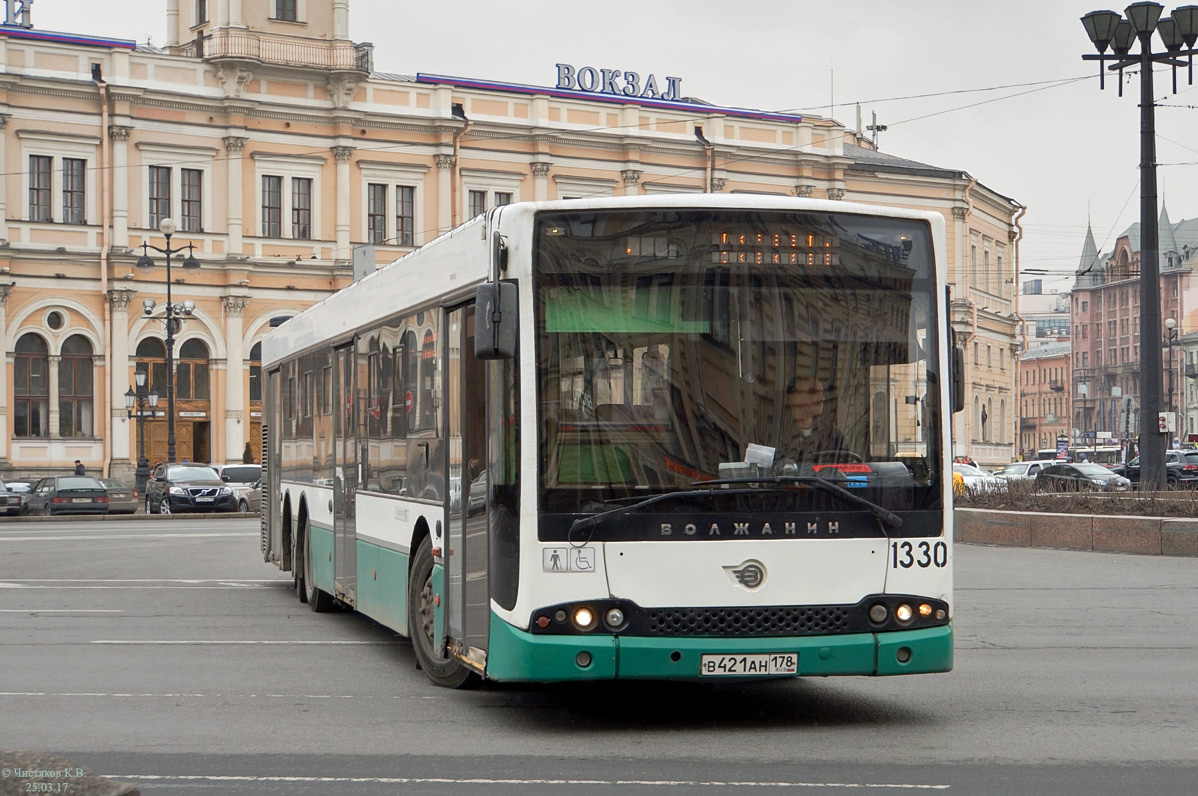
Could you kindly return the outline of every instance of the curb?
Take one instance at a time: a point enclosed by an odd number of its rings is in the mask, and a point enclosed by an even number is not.
[[[1005,546],[1042,548],[1152,555],[1198,557],[1198,520],[1188,519],[1109,515],[1052,514],[959,508],[954,510],[954,541]]]

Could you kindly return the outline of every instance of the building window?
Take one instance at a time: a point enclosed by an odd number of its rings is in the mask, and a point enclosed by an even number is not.
[[[203,172],[197,169],[182,168],[181,173],[181,202],[179,228],[186,232],[203,232],[202,216]]]
[[[209,375],[208,350],[205,344],[197,339],[190,339],[183,343],[179,351],[179,358],[176,364],[176,397],[181,399],[209,400]]]
[[[497,192],[494,194],[495,206],[497,207],[511,204],[513,200],[513,194],[509,192]]]
[[[297,0],[275,0],[275,19],[285,21],[297,21]]]
[[[312,180],[308,178],[292,178],[291,182],[292,194],[292,239],[311,239],[311,222]]]
[[[262,401],[261,354],[262,343],[258,342],[251,347],[249,359],[250,359],[248,372],[249,376],[249,397],[250,401]]]
[[[14,395],[13,432],[15,437],[44,438],[49,436],[48,417],[49,398],[48,359],[48,348],[44,339],[34,334],[26,334],[17,340],[14,350]]]
[[[368,187],[368,206],[367,210],[368,226],[368,242],[381,245],[387,241],[386,228],[387,185],[371,183]]]
[[[73,335],[64,342],[58,368],[59,435],[64,438],[75,437],[90,437],[94,435],[93,412],[93,363],[91,342],[79,335]]]
[[[47,222],[52,221],[51,208],[52,172],[52,157],[33,154],[30,158],[29,189],[29,220],[36,222]]]
[[[415,189],[410,186],[396,186],[396,244],[404,246],[412,246],[414,239],[415,215]]]
[[[196,25],[207,22],[207,0],[196,0]]]
[[[63,158],[63,187],[62,191],[63,207],[63,222],[70,224],[85,224],[85,186],[86,160],[75,158]]]
[[[264,175],[262,179],[262,236],[270,238],[280,238],[282,234],[281,226],[282,210],[282,177],[274,175]]]
[[[472,190],[468,192],[468,214],[471,219],[486,212],[486,207],[487,191]]]
[[[163,219],[170,217],[171,203],[171,167],[149,166],[149,226],[156,229]]]

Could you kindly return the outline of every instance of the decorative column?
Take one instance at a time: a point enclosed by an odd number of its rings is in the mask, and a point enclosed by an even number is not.
[[[50,439],[56,439],[60,438],[59,429],[60,417],[59,394],[59,368],[61,360],[61,355],[57,353],[51,353],[48,357],[48,430]]]
[[[830,188],[828,191],[828,199],[836,201],[842,200],[846,194],[846,190],[842,188]]]
[[[446,232],[452,227],[452,180],[456,159],[453,155],[437,154],[434,159],[438,170],[438,234]]]
[[[9,444],[12,431],[9,419],[11,415],[10,408],[7,402],[8,391],[7,374],[8,370],[6,361],[0,360],[0,461],[6,461],[9,457]],[[0,352],[5,352],[3,359],[7,359],[7,353],[12,350],[7,337],[7,300],[11,290],[11,284],[0,285]]]
[[[338,145],[331,148],[336,162],[336,194],[337,200],[335,230],[336,237],[334,259],[352,259],[350,203],[350,162],[354,151],[354,147]]]
[[[125,393],[133,384],[129,367],[129,332],[128,307],[135,294],[134,290],[126,288],[117,288],[109,291],[108,298],[110,304],[112,337],[111,344],[111,357],[108,366],[113,376],[108,380],[112,391],[107,400],[112,420],[111,460],[131,459],[135,443],[131,438],[131,426],[124,402]]]
[[[814,190],[814,186],[810,184],[799,184],[795,186],[796,196],[802,198],[810,198],[812,195]]]
[[[128,141],[132,127],[124,125],[110,124],[108,134],[112,144],[112,169],[109,175],[100,175],[100,179],[110,180],[112,191],[112,214],[113,234],[112,245],[117,248],[125,248],[129,246],[129,191],[130,173],[128,169]],[[123,407],[123,390],[119,402],[113,406]]]
[[[6,192],[0,190],[0,240],[7,242],[9,238],[7,230]],[[6,154],[5,138],[3,131],[11,117],[10,113],[0,112],[0,163],[7,163]],[[4,458],[1,449],[0,451],[0,458]]]
[[[244,363],[243,312],[249,301],[248,296],[223,296],[222,301],[225,320],[226,359],[224,424],[225,428],[225,461],[240,460],[246,439],[245,422],[245,396],[247,389],[247,370]]]
[[[636,195],[639,193],[638,186],[643,173],[641,170],[627,169],[621,171],[624,185],[624,195]]]
[[[228,156],[226,161],[227,177],[227,255],[243,255],[243,210],[243,150],[248,138],[227,135],[223,140]]]
[[[534,200],[539,202],[548,200],[548,175],[552,164],[547,162],[533,162],[531,165],[532,173],[534,177]]]
[[[179,15],[178,0],[167,0],[167,35],[166,48],[176,47],[179,43],[178,32],[179,27],[178,22]],[[123,397],[120,405],[123,406]]]

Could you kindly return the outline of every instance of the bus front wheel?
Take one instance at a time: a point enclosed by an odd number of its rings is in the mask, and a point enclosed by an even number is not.
[[[434,622],[433,561],[431,540],[425,536],[416,552],[408,585],[408,618],[409,632],[419,666],[433,683],[442,687],[458,688],[476,683],[478,677],[456,659],[441,656],[434,638]]]

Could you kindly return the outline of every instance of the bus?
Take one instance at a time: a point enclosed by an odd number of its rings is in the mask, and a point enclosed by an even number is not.
[[[1047,448],[1038,450],[1036,458],[1040,460],[1056,460],[1081,461],[1083,455],[1086,461],[1100,464],[1107,467],[1112,467],[1125,463],[1124,445],[1100,445],[1084,447],[1070,447],[1062,457],[1058,448]]]
[[[459,687],[479,681],[538,682],[626,679],[686,680],[943,672],[952,669],[952,508],[949,417],[962,406],[961,350],[951,343],[941,215],[833,201],[744,195],[602,197],[508,205],[488,211],[277,325],[263,341],[264,402],[262,551],[266,560],[293,574],[296,591],[314,611],[350,607],[411,640],[418,666],[438,686]],[[842,449],[793,455],[794,423],[785,407],[795,384],[818,383],[823,390],[820,422],[836,425]]]

